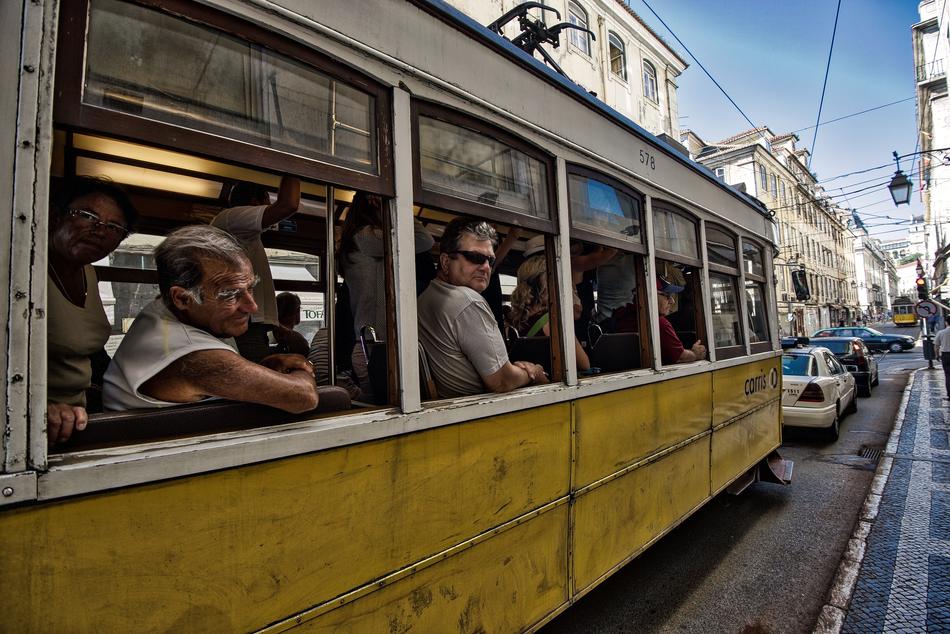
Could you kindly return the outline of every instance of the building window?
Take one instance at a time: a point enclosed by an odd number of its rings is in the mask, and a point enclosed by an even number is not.
[[[721,167],[715,169],[715,174],[718,179],[724,182],[725,182],[725,168]]]
[[[773,198],[777,198],[778,193],[777,186],[777,177],[773,172],[770,176],[771,188],[771,193]]]
[[[577,2],[569,2],[569,13],[568,20],[570,24],[575,25],[583,29],[589,29],[587,13]],[[571,28],[569,36],[570,43],[588,57],[591,55],[591,50],[589,36],[586,32]]]
[[[649,100],[655,103],[658,103],[657,91],[657,75],[655,67],[649,61],[643,60],[643,88],[644,96]]]
[[[627,78],[625,49],[622,39],[616,34],[611,31],[608,35],[608,41],[610,64],[610,72],[614,75],[625,82]]]
[[[764,164],[759,164],[759,170],[761,187],[766,193],[768,190],[768,186],[767,173],[766,168]]]

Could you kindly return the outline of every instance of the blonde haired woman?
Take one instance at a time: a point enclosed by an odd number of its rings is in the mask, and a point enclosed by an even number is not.
[[[549,300],[546,269],[546,258],[543,253],[527,258],[519,267],[517,275],[518,283],[511,296],[512,311],[510,318],[512,325],[521,337],[550,336],[549,313]],[[590,362],[586,352],[575,336],[576,367],[582,371],[590,369]]]

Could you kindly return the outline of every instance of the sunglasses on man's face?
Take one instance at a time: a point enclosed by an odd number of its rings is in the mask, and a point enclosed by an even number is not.
[[[473,251],[461,250],[449,252],[449,255],[461,255],[469,262],[475,265],[480,266],[487,262],[491,268],[493,267],[496,261],[496,257]]]

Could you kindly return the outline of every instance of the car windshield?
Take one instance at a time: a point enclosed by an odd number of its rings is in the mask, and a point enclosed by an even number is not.
[[[782,362],[782,371],[783,375],[798,376],[816,376],[815,366],[810,355],[801,355],[803,354],[791,355],[783,355]]]
[[[825,341],[821,342],[821,346],[826,348],[836,354],[844,354],[851,351],[851,341]]]
[[[864,328],[865,332],[873,336],[880,336],[884,334],[872,328]]]

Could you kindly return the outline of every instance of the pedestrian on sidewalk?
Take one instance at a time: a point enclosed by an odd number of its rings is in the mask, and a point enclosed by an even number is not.
[[[940,360],[943,368],[945,381],[945,387],[947,395],[945,400],[950,400],[950,324],[948,324],[938,333],[934,339],[934,351]]]

